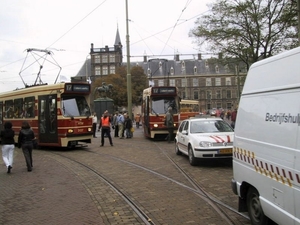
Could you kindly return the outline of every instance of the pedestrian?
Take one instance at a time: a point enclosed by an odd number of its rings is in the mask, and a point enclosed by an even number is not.
[[[92,120],[93,126],[92,124],[93,133],[93,137],[96,138],[96,134],[97,124],[98,120],[97,122],[97,117],[96,112],[93,112]]]
[[[237,108],[235,108],[235,109],[231,114],[231,125],[234,130],[235,126],[235,125],[237,113]]]
[[[14,136],[15,134],[13,129],[12,128],[12,123],[8,121],[4,123],[4,129],[5,130],[1,131],[0,138],[1,136],[2,150],[2,157],[5,164],[7,168],[7,173],[10,173],[12,168],[13,162],[14,149],[15,145]]]
[[[119,134],[119,128],[117,119],[118,119],[119,112],[117,111],[116,111],[113,117],[113,123],[112,123],[114,127],[114,137],[119,137],[118,132]]]
[[[221,119],[225,120],[224,119],[225,113],[223,109],[222,110],[220,114]]]
[[[124,115],[123,117],[122,113],[120,113],[117,118],[118,127],[119,131],[119,135],[118,135],[120,139],[123,139],[124,137]]]
[[[137,113],[135,117],[136,128],[139,128],[141,117],[139,113]]]
[[[99,146],[103,146],[104,144],[104,136],[108,137],[109,141],[111,146],[113,146],[113,144],[110,132],[111,127],[112,119],[109,115],[108,111],[106,110],[100,120],[99,129],[101,128],[101,145]]]
[[[174,122],[172,110],[172,107],[169,107],[165,117],[165,124],[167,128],[168,132],[168,137],[167,135],[166,140],[168,140],[168,143],[171,143],[171,141],[173,138],[174,126]]]
[[[27,121],[23,121],[21,130],[20,130],[18,138],[18,147],[21,148],[22,148],[23,154],[25,158],[26,163],[28,172],[32,171],[33,163],[32,157],[33,143],[34,139],[35,141],[35,137],[34,133],[29,124]]]
[[[132,138],[132,134],[131,130],[132,126],[132,121],[127,113],[124,114],[125,119],[124,126],[125,130],[126,138]]]

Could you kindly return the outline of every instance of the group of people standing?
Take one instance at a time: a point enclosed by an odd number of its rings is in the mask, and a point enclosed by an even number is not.
[[[107,109],[99,120],[98,132],[101,128],[101,143],[100,147],[104,145],[104,138],[107,136],[111,146],[113,146],[113,144],[111,134],[111,129],[115,130],[114,131],[114,137],[117,138],[117,137],[121,139],[128,138],[132,138],[133,136],[133,122],[132,120],[127,113],[119,113],[117,110],[114,115],[110,115]],[[96,138],[96,134],[98,118],[97,117],[96,112],[94,112],[93,115],[93,137]],[[137,124],[137,120],[135,117],[135,121]],[[139,128],[139,125],[136,125],[137,128]],[[140,119],[139,118],[138,123],[140,123]]]
[[[8,121],[4,123],[4,130],[1,131],[0,135],[2,147],[2,157],[4,162],[7,169],[7,173],[11,173],[11,171],[13,167],[14,153],[15,147],[15,132],[12,128],[12,123]],[[18,140],[17,144],[18,148],[22,148],[23,155],[24,155],[28,173],[29,172],[32,171],[33,163],[32,157],[33,143],[34,139],[35,141],[35,136],[33,131],[30,126],[30,125],[27,121],[23,121],[21,129],[19,132]]]

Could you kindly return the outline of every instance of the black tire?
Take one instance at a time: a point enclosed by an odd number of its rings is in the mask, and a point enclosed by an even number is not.
[[[193,151],[191,145],[189,145],[188,150],[188,157],[190,165],[195,166],[197,165],[196,158],[194,156]]]
[[[175,151],[176,155],[182,155],[182,153],[179,149],[178,147],[178,143],[175,139]]]
[[[267,225],[268,223],[268,217],[265,216],[259,199],[259,194],[257,190],[255,188],[251,187],[248,189],[247,196],[247,206],[249,215],[251,222],[252,225]]]

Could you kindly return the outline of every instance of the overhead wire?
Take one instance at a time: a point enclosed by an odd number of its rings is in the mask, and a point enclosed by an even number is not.
[[[85,16],[78,22],[68,30],[61,36],[55,41],[50,45],[46,48],[48,48],[52,46],[61,39],[72,30],[77,26],[83,21],[97,9],[107,1],[108,0],[103,0],[102,3],[101,3],[95,8]]]

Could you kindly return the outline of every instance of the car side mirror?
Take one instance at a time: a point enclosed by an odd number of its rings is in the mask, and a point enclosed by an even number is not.
[[[183,130],[182,133],[183,135],[187,135],[188,134],[187,130]]]

